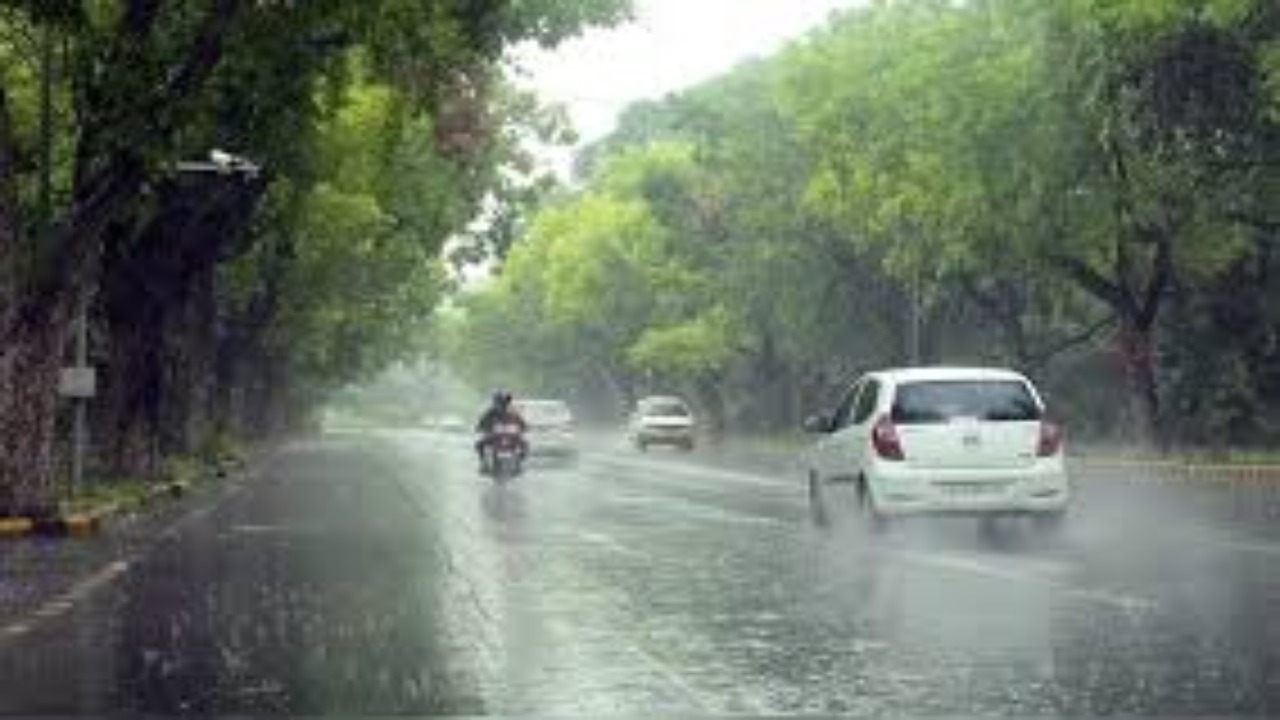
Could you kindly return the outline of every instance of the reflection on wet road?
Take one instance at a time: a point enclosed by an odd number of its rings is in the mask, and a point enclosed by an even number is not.
[[[33,620],[22,633],[0,634],[0,713],[194,713],[606,715],[1033,714],[1275,714],[1280,706],[1280,547],[1273,523],[1241,511],[1228,492],[1084,482],[1081,506],[1058,536],[1048,537],[1014,523],[983,534],[967,521],[915,522],[873,537],[832,493],[831,523],[814,525],[801,482],[783,473],[753,473],[700,465],[696,459],[600,451],[573,467],[537,466],[517,482],[499,488],[476,477],[465,446],[448,438],[409,434],[340,437],[293,447],[274,460],[261,479],[205,515],[184,519],[167,541],[115,561],[116,574],[74,596],[57,616]]]

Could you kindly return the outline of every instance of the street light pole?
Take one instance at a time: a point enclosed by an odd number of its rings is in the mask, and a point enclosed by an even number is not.
[[[72,492],[77,495],[83,487],[85,454],[87,449],[87,398],[82,395],[74,398],[72,473]],[[77,316],[75,324],[74,366],[78,369],[88,368],[88,325],[87,312],[88,300],[83,291],[77,301]]]

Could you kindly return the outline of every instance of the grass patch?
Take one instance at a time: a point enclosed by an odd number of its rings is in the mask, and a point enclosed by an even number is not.
[[[64,513],[84,512],[110,505],[114,505],[125,510],[139,508],[146,504],[157,487],[155,483],[135,478],[114,478],[110,479],[88,482],[75,496],[63,503],[62,509]]]
[[[1186,461],[1193,464],[1214,464],[1252,466],[1261,465],[1280,465],[1280,450],[1229,450],[1227,451],[1203,451],[1191,453],[1183,456]]]
[[[209,445],[200,456],[175,456],[163,459],[153,478],[123,477],[91,478],[68,499],[62,502],[60,509],[65,514],[90,511],[107,506],[114,506],[126,511],[141,508],[168,491],[176,495],[195,485],[214,482],[232,475],[245,465],[245,454],[239,446],[224,440]]]
[[[171,457],[165,459],[161,464],[158,480],[161,483],[170,483],[193,484],[210,477],[213,473],[210,465],[198,459],[189,457]]]

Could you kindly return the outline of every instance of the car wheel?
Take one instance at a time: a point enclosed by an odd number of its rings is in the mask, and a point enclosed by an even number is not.
[[[641,440],[637,440],[636,445],[637,449],[641,452],[648,452],[648,445],[645,441]]]
[[[1052,511],[1050,512],[1038,513],[1032,516],[1032,523],[1036,530],[1046,533],[1055,533],[1061,530],[1066,520],[1066,511]]]
[[[885,533],[889,528],[890,522],[888,517],[876,509],[874,499],[864,477],[859,477],[857,484],[857,500],[860,513],[870,531],[875,534]]]
[[[830,517],[824,493],[822,487],[822,479],[815,470],[810,470],[807,477],[807,488],[811,518],[815,525],[826,528],[830,523]]]
[[[978,533],[981,540],[988,545],[999,547],[1007,545],[1012,539],[1011,531],[1005,517],[995,514],[982,516],[978,521]]]
[[[692,452],[695,448],[695,443],[692,441],[689,441],[682,443],[681,448],[684,452]]]

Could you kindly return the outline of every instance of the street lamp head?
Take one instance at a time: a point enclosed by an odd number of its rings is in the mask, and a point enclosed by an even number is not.
[[[211,173],[223,176],[238,176],[250,179],[257,179],[262,173],[262,168],[257,164],[243,157],[217,149],[209,151],[209,161],[202,162],[179,161],[173,166],[176,171],[182,173]]]
[[[209,155],[212,163],[220,174],[226,174],[237,173],[251,178],[256,177],[260,174],[261,170],[260,166],[244,157],[215,148],[210,151]]]
[[[209,157],[211,162],[220,167],[224,167],[229,169],[234,166],[239,158],[232,154],[216,148],[209,151]]]

